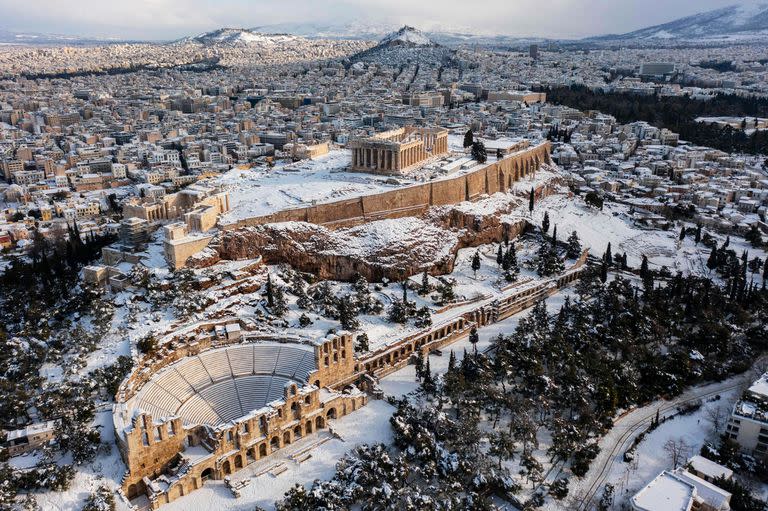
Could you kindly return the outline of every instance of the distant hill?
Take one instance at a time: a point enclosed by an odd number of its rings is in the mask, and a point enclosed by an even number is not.
[[[18,32],[0,28],[0,44],[13,44],[30,45],[34,44],[51,45],[69,45],[120,42],[115,39],[106,39],[58,34],[50,34],[34,32]]]
[[[425,34],[417,29],[406,25],[401,28],[397,31],[387,35],[380,42],[377,48],[396,46],[419,47],[433,47],[438,45]]]
[[[733,40],[768,39],[768,2],[759,0],[717,9],[682,18],[666,23],[623,34],[615,34],[590,38],[595,41],[626,40],[662,40],[666,39],[701,40]]]
[[[455,50],[438,44],[425,34],[419,30],[409,26],[403,26],[402,28],[383,37],[377,45],[354,55],[349,59],[353,62],[373,62],[390,65],[401,65],[407,63],[422,63],[427,64],[450,63],[454,58]]]
[[[175,43],[198,43],[204,45],[238,45],[261,44],[271,44],[289,41],[297,39],[296,36],[285,34],[265,34],[242,28],[222,28],[213,31],[181,39]]]

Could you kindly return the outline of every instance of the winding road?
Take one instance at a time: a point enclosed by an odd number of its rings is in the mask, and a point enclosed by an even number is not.
[[[756,368],[767,360],[764,356],[754,364],[754,369],[724,381],[695,387],[688,390],[673,400],[659,400],[646,406],[632,410],[617,418],[611,431],[599,441],[600,452],[591,465],[586,475],[571,488],[572,500],[571,508],[580,511],[589,511],[593,503],[600,493],[615,463],[623,463],[623,456],[636,437],[648,427],[658,412],[660,417],[664,417],[667,412],[674,410],[683,405],[706,399],[740,387],[750,383],[760,375]]]

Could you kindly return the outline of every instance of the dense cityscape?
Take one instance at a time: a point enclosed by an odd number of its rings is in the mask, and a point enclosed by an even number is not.
[[[768,504],[768,29],[768,5],[749,3],[721,8],[619,35],[569,39],[459,34],[405,25],[355,32],[346,27],[280,24],[280,30],[224,28],[162,41],[118,40],[0,31],[0,510],[509,510],[766,511]]]

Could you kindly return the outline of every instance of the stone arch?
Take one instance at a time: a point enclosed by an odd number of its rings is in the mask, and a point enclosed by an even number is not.
[[[311,420],[307,420],[305,424],[305,433],[307,434],[311,434],[313,430],[313,425]]]
[[[235,469],[239,469],[243,468],[243,463],[241,454],[234,457],[234,463]]]
[[[262,457],[267,456],[267,447],[266,443],[262,443],[259,447],[259,456]]]
[[[336,409],[334,408],[330,408],[327,413],[326,415],[328,419],[336,419],[337,417]]]
[[[295,439],[299,439],[302,438],[302,430],[300,425],[297,425],[293,430],[293,435]]]
[[[222,470],[225,475],[229,475],[232,472],[231,467],[229,460],[228,460],[224,462],[222,466]]]
[[[270,451],[274,451],[280,448],[280,440],[279,436],[276,436],[271,439],[270,444]]]
[[[316,430],[320,430],[320,429],[324,428],[324,419],[321,415],[320,417],[317,417],[315,422],[316,426]]]
[[[291,432],[289,431],[285,431],[283,435],[283,445],[287,445],[291,444]]]
[[[208,480],[213,479],[213,470],[211,467],[207,467],[209,468],[204,469],[201,474],[201,479],[202,483],[203,483]]]
[[[252,447],[246,451],[246,463],[249,464],[255,461],[256,461],[256,447]]]

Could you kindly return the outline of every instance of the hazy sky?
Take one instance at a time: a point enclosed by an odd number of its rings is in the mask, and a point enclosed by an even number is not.
[[[169,40],[226,26],[249,27],[286,22],[329,22],[358,20],[366,24],[381,22],[407,23],[427,30],[436,26],[517,36],[580,37],[610,33],[621,33],[668,21],[683,16],[735,3],[739,0],[278,0],[0,0],[0,28],[17,31],[30,31],[79,35],[139,39]]]

